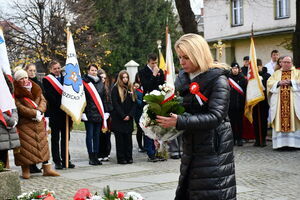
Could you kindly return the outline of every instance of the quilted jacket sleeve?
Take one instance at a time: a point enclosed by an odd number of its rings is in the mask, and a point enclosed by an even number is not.
[[[207,129],[212,129],[218,126],[227,115],[229,105],[230,93],[230,88],[228,84],[227,78],[224,76],[220,76],[215,82],[212,88],[212,92],[208,98],[208,111],[192,115],[182,115],[178,116],[176,127],[179,130],[189,130],[198,129],[202,130]]]

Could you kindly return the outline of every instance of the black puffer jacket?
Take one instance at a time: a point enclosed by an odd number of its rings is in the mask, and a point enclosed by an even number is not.
[[[84,112],[86,115],[89,122],[101,123],[102,125],[102,118],[99,111],[98,111],[97,107],[92,98],[90,94],[87,90],[88,89],[84,88],[85,89],[86,101],[87,103]],[[86,74],[81,78],[87,83],[91,83],[90,82],[94,85],[96,89],[99,94],[103,104],[104,110],[104,112],[107,112],[107,102],[106,93],[104,88],[104,84],[102,82],[100,77],[97,82]]]
[[[179,184],[176,193],[175,200],[229,200],[236,199],[236,190],[235,171],[233,151],[233,141],[231,127],[227,118],[227,114],[229,103],[230,88],[225,74],[228,73],[224,70],[215,68],[199,75],[190,81],[188,74],[181,71],[176,81],[176,87],[183,99],[183,104],[186,110],[187,114],[178,116],[177,125],[177,129],[185,131],[183,135],[183,153],[180,170]],[[189,84],[196,81],[199,84],[201,93],[208,98],[208,101],[201,107],[194,95],[189,92]]]

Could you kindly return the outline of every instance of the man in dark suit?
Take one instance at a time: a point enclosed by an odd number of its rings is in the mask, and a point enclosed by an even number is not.
[[[148,55],[147,65],[142,69],[138,72],[140,76],[141,83],[142,89],[143,87],[144,94],[149,93],[154,90],[158,90],[159,89],[159,85],[163,85],[165,81],[164,78],[164,74],[162,70],[158,68],[158,59],[157,55],[152,53]],[[145,137],[145,148],[147,152],[148,158],[149,156],[148,161],[153,162],[159,161],[158,160],[155,156],[156,152],[154,142],[153,140],[146,136]]]
[[[64,77],[61,72],[61,66],[58,61],[52,60],[49,65],[50,74],[44,77],[42,81],[43,86],[45,91],[45,97],[47,100],[48,106],[47,110],[49,115],[49,124],[51,128],[51,149],[53,160],[56,169],[61,169],[65,168],[66,160],[66,113],[60,109],[61,104],[62,90],[62,86],[64,81]],[[76,166],[69,161],[69,168],[73,168]],[[70,123],[72,118],[69,118]],[[70,160],[70,154],[69,157]]]

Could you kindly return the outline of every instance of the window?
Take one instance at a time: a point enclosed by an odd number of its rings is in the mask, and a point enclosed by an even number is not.
[[[232,26],[238,26],[243,25],[243,13],[242,4],[242,0],[233,0],[231,1],[232,15]]]
[[[289,17],[289,0],[276,0],[276,19],[287,18]]]

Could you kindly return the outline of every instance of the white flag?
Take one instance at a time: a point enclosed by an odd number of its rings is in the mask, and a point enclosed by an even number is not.
[[[10,92],[5,79],[1,67],[0,69],[0,103],[0,110],[3,112],[9,111],[16,108],[14,99],[13,98],[11,93]]]
[[[61,104],[61,109],[65,111],[69,116],[71,116],[73,121],[80,124],[82,113],[86,105],[86,101],[85,94],[79,67],[72,35],[70,31],[68,31],[67,34],[67,56],[65,70],[66,74],[64,78],[63,89]]]
[[[165,70],[166,76],[166,85],[172,89],[172,92],[170,92],[165,96],[165,100],[169,100],[173,99],[175,90],[175,87],[174,82],[176,77],[175,76],[175,70],[173,58],[172,47],[171,38],[169,33],[167,33],[167,38],[166,55],[166,72]]]
[[[11,71],[8,57],[7,52],[6,44],[5,41],[2,27],[0,25],[0,67],[4,73],[8,75],[12,75]]]

